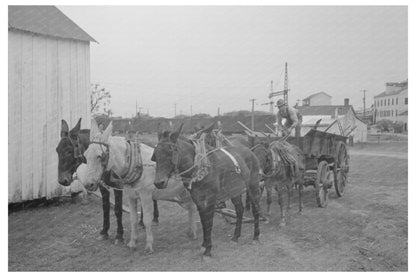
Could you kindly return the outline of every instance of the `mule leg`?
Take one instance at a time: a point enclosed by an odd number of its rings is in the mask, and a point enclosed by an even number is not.
[[[272,188],[273,190],[272,184],[270,184],[266,183],[265,188],[266,186],[266,194],[267,210],[267,214],[270,218],[271,212],[272,196]]]
[[[131,231],[130,242],[128,243],[128,247],[132,250],[134,250],[136,248],[136,244],[138,239],[137,220],[137,198],[133,197],[135,196],[130,196],[129,198],[130,218]]]
[[[159,223],[159,219],[158,221],[159,216],[158,205],[156,200],[153,200],[153,223],[156,225],[160,224]]]
[[[123,238],[123,233],[124,233],[122,220],[123,210],[122,204],[123,198],[123,192],[120,190],[114,190],[115,202],[115,212],[117,223],[117,233],[115,241],[115,244],[119,244],[123,243],[124,239]]]
[[[245,209],[246,211],[250,211],[251,207],[250,206],[250,200],[249,193],[247,190],[246,194],[246,198]]]
[[[258,182],[257,184],[253,184],[249,186],[250,197],[252,208],[252,212],[254,219],[254,231],[253,240],[258,242],[260,233],[259,224],[259,219],[260,207],[259,203],[260,197],[260,190],[258,186]]]
[[[303,193],[303,184],[302,182],[298,182],[297,185],[298,185],[298,189],[299,203],[299,213],[302,213],[303,209],[303,201],[302,197]]]
[[[284,207],[283,194],[282,188],[279,185],[277,189],[278,195],[278,203],[280,208],[281,216],[281,221],[279,225],[282,226],[280,227],[286,226],[286,219]]]
[[[153,245],[152,224],[152,218],[154,205],[152,198],[152,192],[146,192],[148,191],[141,193],[140,196],[143,212],[143,222],[145,226],[146,236],[146,244],[145,251],[150,254],[153,253]]]
[[[215,207],[215,196],[213,201],[208,201],[201,191],[192,188],[191,195],[193,200],[196,205],[198,210],[203,231],[203,240],[202,247],[205,249],[203,255],[206,256],[211,256],[212,243],[211,239],[211,235],[213,219]]]
[[[290,208],[291,204],[291,199],[293,196],[293,190],[294,182],[293,178],[291,179],[290,179],[288,184],[286,185],[287,187],[288,194],[287,211],[289,211],[291,207]]]
[[[143,221],[143,209],[141,205],[140,220],[138,224],[138,225],[144,229],[145,227]]]
[[[197,238],[197,227],[196,222],[194,218],[195,216],[196,208],[195,204],[191,201],[190,201],[186,204],[185,208],[187,209],[188,213],[188,235],[191,239],[196,240]]]
[[[102,200],[103,218],[103,227],[98,238],[100,240],[104,240],[108,239],[108,232],[110,225],[110,192],[105,188],[99,185],[99,189],[102,196]]]
[[[244,209],[242,202],[242,198],[240,194],[239,196],[236,197],[231,199],[236,211],[237,220],[236,221],[236,225],[233,237],[232,236],[232,241],[237,242],[239,237],[241,236],[241,230],[242,220]],[[248,193],[247,196],[248,198]],[[247,210],[247,205],[246,208]]]
[[[212,256],[211,251],[212,247],[211,232],[212,234],[213,221],[215,209],[215,197],[213,197],[213,199],[207,201],[207,206],[205,210],[205,220],[206,228],[204,236],[204,241],[203,245],[205,248],[204,256]]]

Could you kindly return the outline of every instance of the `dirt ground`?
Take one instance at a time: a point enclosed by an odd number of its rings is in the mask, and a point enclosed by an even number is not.
[[[115,229],[115,216],[111,211],[111,238],[107,241],[97,241],[102,222],[101,200],[92,195],[88,204],[74,203],[63,201],[51,205],[27,209],[9,213],[8,254],[9,271],[216,271],[408,271],[408,178],[407,141],[383,142],[355,146],[351,151],[351,163],[348,187],[344,198],[337,198],[333,188],[329,196],[328,207],[317,208],[312,187],[305,188],[304,196],[305,208],[303,214],[298,214],[296,204],[292,204],[287,227],[279,227],[279,211],[276,194],[273,195],[272,217],[270,222],[261,224],[260,244],[252,245],[253,224],[244,224],[241,237],[237,245],[229,243],[235,227],[227,222],[219,215],[215,215],[213,233],[213,257],[209,260],[202,260],[200,253],[202,233],[199,225],[198,240],[192,241],[186,236],[187,218],[185,210],[173,203],[159,202],[160,224],[154,228],[154,255],[144,254],[145,240],[144,229],[140,233],[138,250],[131,252],[126,245],[114,245]],[[129,238],[129,216],[124,212],[125,240]],[[265,209],[265,200],[263,196],[261,208]]]

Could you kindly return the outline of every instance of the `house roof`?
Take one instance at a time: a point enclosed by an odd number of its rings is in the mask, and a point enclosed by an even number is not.
[[[375,96],[374,97],[374,98],[378,98],[388,96],[397,95],[408,89],[406,86],[405,88],[403,88],[399,90],[395,91],[387,92],[386,91],[379,94]]]
[[[330,97],[331,98],[333,97],[328,94],[322,91],[317,93],[312,94],[307,97],[303,99],[303,101],[306,100],[310,99],[320,94],[324,94]]]
[[[8,28],[30,32],[43,35],[76,40],[98,42],[83,30],[67,16],[54,6],[8,6]]]
[[[347,114],[348,110],[352,108],[352,106],[336,105],[323,105],[319,106],[301,106],[297,107],[298,111],[304,116],[311,115],[328,115],[332,116],[335,115],[335,110],[338,109],[338,115],[342,115]]]

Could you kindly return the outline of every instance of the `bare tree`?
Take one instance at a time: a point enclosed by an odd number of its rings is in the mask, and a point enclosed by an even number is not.
[[[105,91],[107,90],[105,88],[101,88],[99,84],[91,84],[91,113],[94,114],[98,114],[100,110],[101,107],[103,107],[103,111],[107,113],[108,113],[107,108],[105,108],[109,105],[111,96],[109,91]],[[112,114],[111,110],[110,111]]]

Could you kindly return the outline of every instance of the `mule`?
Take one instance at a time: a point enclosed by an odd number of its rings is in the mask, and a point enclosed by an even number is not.
[[[56,149],[58,156],[58,182],[64,186],[68,186],[72,183],[74,174],[79,165],[86,162],[85,157],[82,155],[90,143],[90,129],[81,129],[81,117],[77,124],[70,131],[66,121],[62,119],[61,132],[61,138]],[[98,186],[102,197],[103,221],[103,225],[98,238],[100,240],[105,240],[109,238],[108,231],[110,227],[110,191],[102,186]],[[115,244],[123,243],[123,233],[124,233],[122,221],[122,201],[123,195],[122,191],[118,189],[114,189],[115,205],[114,207],[117,224],[117,234],[115,240]],[[102,181],[110,187],[117,188],[117,184],[110,182],[109,173],[105,173],[103,176]],[[158,223],[158,211],[157,202],[154,200],[154,222]]]
[[[243,213],[242,194],[247,189],[250,195],[254,220],[254,231],[253,240],[258,242],[260,233],[259,226],[259,167],[258,160],[250,150],[244,147],[229,146],[221,148],[213,148],[209,145],[205,145],[207,153],[201,159],[210,166],[204,167],[194,164],[196,154],[200,156],[193,141],[180,135],[183,125],[182,123],[178,130],[172,132],[166,131],[159,134],[159,141],[154,151],[152,160],[156,162],[156,169],[155,186],[163,190],[170,179],[178,174],[184,183],[190,191],[193,200],[197,207],[203,230],[203,256],[211,256],[212,242],[211,235],[216,202],[231,199],[236,211],[237,219],[232,241],[237,242],[241,234],[241,230]],[[210,131],[209,127],[206,132]]]
[[[298,190],[299,206],[299,213],[302,213],[303,205],[302,195],[305,182],[304,177],[305,172],[304,157],[300,149],[294,145],[290,145],[290,147],[282,149],[283,146],[279,141],[271,142],[268,148],[263,144],[258,144],[253,150],[264,168],[263,178],[264,178],[267,197],[267,214],[271,215],[272,191],[273,188],[278,192],[278,202],[280,209],[281,220],[279,225],[282,227],[286,225],[286,214],[290,211],[291,200],[293,189],[296,186]],[[287,165],[284,161],[284,157],[279,152],[274,151],[275,148],[284,151],[296,159],[294,166],[298,169],[294,171],[291,169],[291,165]],[[286,189],[287,195],[286,211],[284,208],[284,203],[283,192]]]
[[[286,214],[290,210],[293,187],[297,185],[299,198],[299,213],[301,213],[303,208],[302,193],[303,195],[304,175],[303,156],[300,149],[293,144],[289,151],[293,154],[299,157],[300,170],[294,175],[290,172],[290,168],[282,162],[282,158],[275,156],[275,163],[273,163],[273,156],[277,153],[272,153],[270,147],[281,147],[280,144],[269,141],[258,141],[254,138],[250,142],[240,136],[232,136],[228,138],[231,143],[236,144],[240,144],[250,148],[258,159],[261,170],[262,179],[266,190],[267,215],[271,216],[272,193],[273,187],[278,193],[278,201],[281,213],[281,219],[280,226],[286,226]],[[284,208],[284,204],[283,192],[285,189],[287,193],[286,211]],[[246,204],[246,209],[249,210],[250,206],[248,201]]]
[[[133,251],[136,247],[138,238],[137,221],[137,203],[139,198],[143,209],[143,221],[146,233],[146,244],[145,251],[148,253],[153,253],[153,246],[152,221],[151,216],[153,212],[153,200],[165,200],[179,203],[183,207],[188,210],[189,220],[189,226],[188,233],[194,239],[196,239],[196,223],[193,219],[193,215],[196,209],[188,193],[181,182],[174,182],[168,191],[157,191],[153,184],[155,175],[155,164],[150,159],[153,152],[153,148],[144,144],[139,143],[142,171],[138,178],[132,184],[121,184],[120,186],[127,195],[129,200],[130,214],[131,236],[128,245]],[[86,164],[80,166],[77,171],[80,180],[87,190],[93,191],[97,189],[104,172],[110,171],[119,176],[123,176],[123,172],[129,171],[129,164],[127,157],[127,153],[128,145],[125,138],[112,136],[112,121],[102,134],[92,131],[90,135],[91,142],[84,154],[86,160]]]

